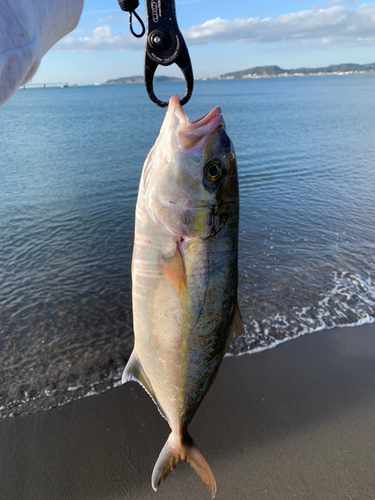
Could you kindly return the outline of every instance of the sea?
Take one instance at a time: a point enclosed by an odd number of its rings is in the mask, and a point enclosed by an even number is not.
[[[121,375],[133,345],[130,268],[132,253],[135,205],[142,165],[159,132],[165,111],[151,103],[142,84],[20,89],[0,110],[0,417],[5,418],[38,412],[119,386]],[[234,143],[238,161],[240,196],[239,272],[239,303],[247,334],[234,340],[228,354],[234,356],[264,350],[306,334],[337,327],[361,325],[375,321],[375,74],[363,74],[196,82],[192,99],[184,108],[191,121],[198,118],[218,105],[222,108],[228,133]],[[183,83],[156,83],[156,94],[165,101],[174,93],[184,94]]]

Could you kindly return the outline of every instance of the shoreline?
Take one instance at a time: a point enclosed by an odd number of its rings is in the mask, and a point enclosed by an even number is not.
[[[190,427],[191,434],[208,461],[216,478],[218,490],[216,499],[290,500],[294,498],[311,500],[348,499],[370,500],[375,497],[375,445],[372,440],[375,430],[375,323],[356,327],[331,329],[306,335],[264,351],[246,356],[225,358],[216,381],[198,410]],[[168,426],[149,397],[139,385],[130,383],[101,394],[81,399],[60,407],[33,415],[21,416],[0,421],[0,496],[2,500],[54,500],[185,499],[187,490],[191,499],[210,499],[209,491],[187,464],[180,464],[155,495],[150,484],[154,464],[169,434]]]
[[[303,74],[305,73],[297,73],[285,74],[287,73],[273,75],[261,74],[250,74],[245,76],[239,77],[227,76],[229,77],[209,77],[195,78],[196,81],[201,81],[224,80],[246,80],[251,79],[274,78],[282,78],[299,77],[322,76],[342,76],[353,75],[374,74],[375,70],[370,70],[368,71],[359,71],[337,72],[322,72]]]

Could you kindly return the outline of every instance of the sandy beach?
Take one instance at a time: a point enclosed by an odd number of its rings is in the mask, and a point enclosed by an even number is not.
[[[198,411],[190,428],[193,437],[209,462],[216,478],[218,488],[217,499],[290,500],[294,498],[313,500],[373,500],[375,496],[375,324],[352,328],[341,328],[302,337],[261,353],[225,359],[217,380]],[[0,500],[88,500],[151,499],[155,500],[210,499],[210,494],[193,470],[183,462],[155,494],[150,484],[153,466],[169,433],[169,428],[146,393],[137,384],[131,383],[101,395],[89,397],[56,409],[29,416],[0,421]]]

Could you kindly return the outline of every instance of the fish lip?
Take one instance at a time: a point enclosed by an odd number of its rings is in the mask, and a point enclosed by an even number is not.
[[[220,114],[222,114],[222,109],[218,106],[216,106],[213,110],[207,113],[200,118],[191,122],[190,121],[190,125],[200,125],[208,123],[214,119]]]
[[[177,94],[175,95],[174,95],[170,98],[168,108],[167,115],[174,115],[175,121],[175,126],[177,126],[183,123],[188,125],[188,118],[183,109],[181,105],[179,95]]]
[[[218,129],[225,126],[221,109],[218,105],[211,111],[198,119],[190,122],[181,105],[179,95],[175,95],[170,98],[168,110],[167,114],[173,118],[173,143],[175,148],[187,152],[195,152],[202,153],[205,147],[208,139],[211,135],[215,134]]]
[[[189,123],[188,118],[181,105],[179,95],[176,94],[171,97],[169,101],[168,109],[168,113],[173,113],[179,118],[180,122],[185,122],[189,125],[197,125],[201,126],[208,123],[214,119],[220,114],[222,114],[222,110],[221,110],[220,106],[216,106],[213,110],[203,115],[202,117],[190,122]]]

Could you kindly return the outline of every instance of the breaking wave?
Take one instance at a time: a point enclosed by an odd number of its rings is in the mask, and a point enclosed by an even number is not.
[[[353,327],[375,322],[375,283],[369,276],[365,277],[349,272],[333,272],[333,287],[326,294],[321,293],[321,297],[315,305],[306,305],[299,308],[295,305],[288,314],[277,313],[259,321],[250,317],[244,319],[246,335],[234,339],[226,356],[235,356],[262,351],[266,349],[275,347],[281,343],[309,334],[338,327]]]

